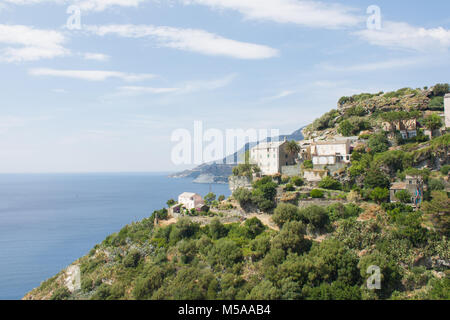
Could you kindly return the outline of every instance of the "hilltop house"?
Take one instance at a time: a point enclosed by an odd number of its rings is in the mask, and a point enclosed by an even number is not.
[[[181,194],[180,194],[178,198],[178,203],[183,205],[186,209],[190,210],[193,209],[199,209],[203,207],[205,203],[201,195],[195,193],[185,192]]]
[[[295,165],[298,154],[293,154],[287,151],[287,140],[283,141],[269,142],[264,142],[260,143],[254,147],[250,151],[250,162],[257,165],[261,170],[262,175],[273,175],[281,172],[281,167],[286,166]]]
[[[339,163],[350,163],[350,139],[338,141],[337,140],[331,141],[325,141],[313,142],[310,149],[312,160],[314,165],[333,165]]]
[[[399,132],[402,136],[403,139],[407,139],[412,138],[417,136],[417,120],[415,119],[408,119],[406,120],[399,120],[393,123],[385,122],[384,121],[382,125],[384,131],[389,132],[389,137],[393,139],[395,132]]]
[[[392,185],[390,189],[390,202],[397,202],[399,201],[396,196],[396,193],[402,190],[408,191],[411,195],[411,204],[416,207],[422,203],[423,199],[423,182],[421,177],[415,176],[411,176],[407,175],[404,182],[397,182]]]
[[[445,116],[445,127],[448,128],[450,127],[450,93],[447,93],[444,98],[444,102]]]

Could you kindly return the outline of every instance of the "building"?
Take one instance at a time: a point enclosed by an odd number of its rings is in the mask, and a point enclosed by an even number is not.
[[[195,193],[185,192],[178,196],[178,203],[183,205],[185,208],[189,210],[194,209],[198,209],[203,207],[205,203],[201,195]]]
[[[311,154],[312,160],[314,165],[333,165],[339,163],[349,163],[351,159],[350,148],[350,140],[343,140],[339,141],[335,140],[336,141],[325,141],[315,142],[311,144]]]
[[[450,128],[450,93],[447,93],[444,98],[444,102],[445,116],[445,126],[446,128]]]
[[[411,199],[410,203],[416,207],[420,206],[423,200],[423,181],[421,177],[415,176],[411,176],[407,175],[404,182],[397,182],[392,185],[390,189],[390,202],[397,202],[399,201],[396,196],[397,192],[404,190],[408,191],[411,195]]]
[[[254,147],[250,151],[250,162],[256,165],[260,168],[263,175],[273,175],[281,172],[281,168],[284,166],[288,166],[295,165],[299,154],[293,154],[287,151],[287,141],[278,141],[276,142],[264,142],[260,143]]]
[[[395,132],[399,132],[402,136],[403,139],[407,139],[412,138],[417,136],[417,120],[415,119],[407,119],[405,120],[399,120],[395,122],[392,123],[388,122],[384,122],[383,125],[383,130],[390,133],[389,134],[390,138],[393,138]]]

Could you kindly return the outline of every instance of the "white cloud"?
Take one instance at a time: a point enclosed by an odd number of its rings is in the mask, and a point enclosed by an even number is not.
[[[88,11],[103,11],[111,7],[137,7],[147,0],[4,0],[5,2],[17,5],[31,5],[45,3],[66,4],[70,4],[77,5],[81,10]]]
[[[62,77],[78,79],[92,81],[103,81],[110,78],[118,78],[128,82],[133,82],[146,80],[151,79],[156,76],[152,74],[137,74],[127,73],[112,71],[88,70],[60,70],[44,68],[37,68],[29,70],[29,74],[35,76],[45,76]]]
[[[291,95],[296,93],[296,91],[292,90],[284,90],[280,92],[280,93],[273,96],[269,97],[263,100],[277,100],[283,98],[284,98]]]
[[[193,4],[204,5],[217,9],[229,9],[238,11],[247,19],[273,21],[279,23],[291,23],[309,27],[322,28],[337,28],[355,26],[364,20],[362,18],[354,14],[354,9],[339,4],[331,3],[326,3],[318,1],[286,0],[180,0],[187,5]]]
[[[109,60],[110,58],[110,56],[104,54],[98,53],[84,53],[83,55],[84,59],[88,60],[105,61]]]
[[[0,43],[12,46],[7,47],[0,51],[0,61],[13,62],[30,61],[34,61],[42,59],[48,59],[63,56],[70,54],[69,50],[63,47],[66,40],[63,34],[59,32],[51,30],[35,29],[35,28],[22,25],[10,25],[0,24]]]
[[[384,22],[381,30],[371,30],[367,29],[356,32],[354,34],[371,44],[385,47],[407,49],[419,51],[429,51],[439,49],[449,50],[450,45],[450,31],[441,27],[427,29],[422,27],[417,27],[401,22]]]
[[[262,59],[274,57],[278,55],[277,50],[267,46],[244,42],[228,39],[206,31],[197,29],[184,29],[169,27],[159,27],[148,25],[106,25],[104,26],[87,26],[86,29],[95,34],[102,36],[113,34],[123,37],[136,38],[150,37],[155,38],[160,46],[199,53],[207,55],[213,55],[226,56],[241,59]]]
[[[326,63],[317,65],[320,68],[328,71],[347,72],[367,72],[374,71],[407,67],[418,65],[422,63],[426,63],[427,59],[414,57],[408,58],[395,59],[357,64],[349,65],[345,66],[341,65],[335,65]]]
[[[186,94],[193,93],[201,91],[210,91],[218,89],[226,86],[230,84],[236,76],[235,74],[231,74],[226,76],[222,78],[210,80],[202,81],[190,81],[183,84],[179,86],[173,87],[163,87],[133,86],[123,86],[117,89],[119,91],[112,96],[136,96],[146,94]]]

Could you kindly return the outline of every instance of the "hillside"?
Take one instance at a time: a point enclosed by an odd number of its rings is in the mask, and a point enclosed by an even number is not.
[[[126,226],[119,232],[109,236],[86,255],[27,294],[24,299],[254,299],[342,300],[381,299],[403,300],[426,299],[450,299],[450,183],[450,133],[442,127],[440,115],[443,109],[443,95],[449,91],[448,85],[437,85],[429,89],[401,89],[394,92],[358,95],[340,98],[337,109],[329,112],[303,130],[305,138],[328,139],[345,136],[358,136],[358,141],[352,151],[350,163],[316,183],[306,181],[303,177],[275,175],[252,180],[252,189],[238,188],[229,199],[216,199],[215,194],[207,197],[209,211],[189,211],[181,218],[170,216],[167,208],[156,211],[149,218]],[[404,192],[394,204],[390,202],[389,188],[395,184],[406,184],[407,177],[415,177],[423,183],[423,201],[415,211],[411,199],[412,195]],[[417,135],[404,138],[398,132],[386,129],[390,124],[417,119]],[[251,166],[241,164],[234,174],[247,174]],[[368,279],[374,279],[373,270],[380,271],[379,287]],[[313,165],[304,161],[301,168],[306,169]]]

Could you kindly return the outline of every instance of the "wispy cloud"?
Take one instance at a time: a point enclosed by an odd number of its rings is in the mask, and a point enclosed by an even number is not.
[[[25,127],[31,123],[31,122],[47,120],[52,118],[48,116],[28,117],[17,116],[13,116],[7,115],[9,116],[0,116],[0,133],[4,133],[12,129]]]
[[[85,53],[81,55],[83,55],[84,59],[89,60],[102,61],[106,61],[110,59],[110,56],[106,55],[107,54],[97,53]]]
[[[187,5],[195,4],[208,6],[215,9],[230,9],[240,12],[246,19],[271,21],[279,23],[290,23],[317,28],[336,28],[349,27],[357,25],[363,21],[361,17],[355,14],[355,9],[335,3],[326,3],[318,1],[288,0],[180,0]]]
[[[0,24],[0,42],[8,46],[0,51],[0,61],[9,62],[34,61],[42,59],[48,59],[63,56],[70,54],[70,51],[63,46],[66,40],[63,34],[59,32],[51,30],[37,29],[28,26],[20,25],[10,25]]]
[[[129,82],[136,82],[155,78],[156,76],[153,74],[138,74],[128,73],[113,71],[89,70],[62,70],[42,68],[29,69],[29,74],[35,76],[43,76],[62,77],[69,78],[92,81],[104,81],[110,78],[117,78]]]
[[[7,3],[18,5],[32,5],[45,3],[64,4],[73,4],[78,6],[81,10],[86,11],[103,11],[111,7],[137,7],[147,0],[3,0]]]
[[[405,58],[391,59],[379,61],[348,65],[341,65],[326,63],[318,64],[317,67],[328,71],[345,72],[366,72],[384,70],[394,69],[408,67],[425,63],[430,60],[418,57],[412,57],[410,58]]]
[[[450,46],[450,30],[446,29],[442,27],[432,28],[415,27],[403,22],[384,22],[383,27],[379,30],[370,30],[368,29],[355,32],[354,34],[371,44],[390,48],[401,49],[406,49],[420,51],[448,50]]]
[[[122,37],[137,38],[149,37],[154,38],[159,46],[167,47],[185,51],[189,51],[207,55],[220,56],[226,56],[239,59],[264,59],[274,57],[278,55],[278,50],[272,48],[267,46],[228,39],[206,31],[197,29],[184,29],[169,27],[160,27],[148,25],[105,25],[103,26],[87,26],[86,29],[95,34],[101,36],[112,34]]]
[[[190,81],[183,84],[179,86],[171,87],[159,87],[137,86],[123,86],[118,88],[118,92],[112,95],[114,96],[136,96],[146,94],[186,94],[193,93],[201,91],[210,91],[218,89],[224,87],[228,86],[233,80],[236,76],[235,74],[231,74],[226,76],[222,78],[203,81]]]
[[[279,93],[273,96],[269,97],[268,97],[262,100],[269,100],[269,101],[281,99],[294,94],[297,92],[293,90],[284,90]]]

